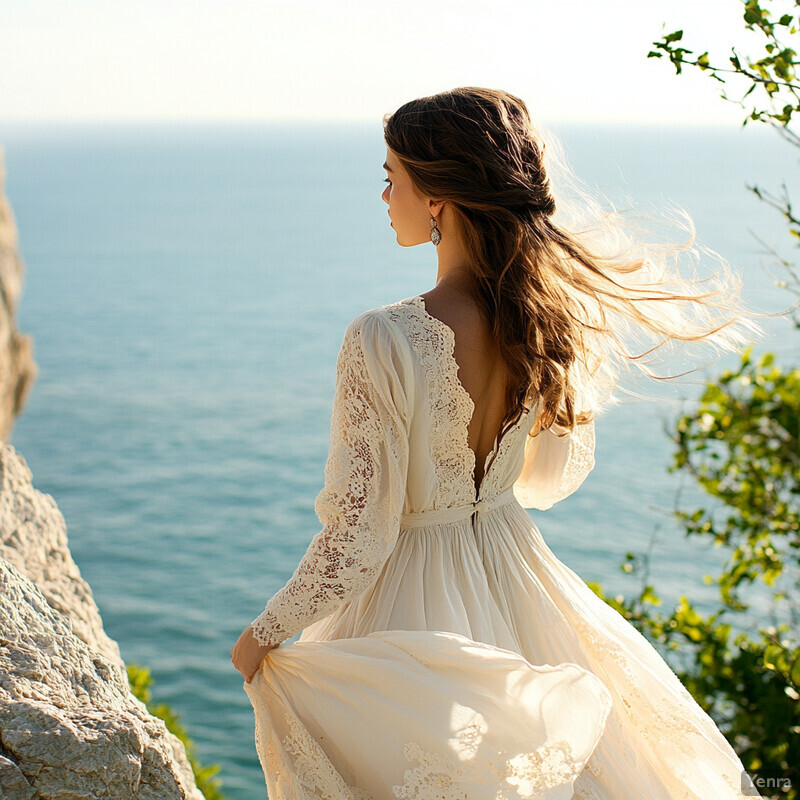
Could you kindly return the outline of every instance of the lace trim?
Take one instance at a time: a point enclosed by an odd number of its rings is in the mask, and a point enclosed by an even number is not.
[[[593,421],[583,425],[577,425],[572,431],[568,458],[560,484],[553,500],[553,503],[565,498],[577,490],[594,467],[595,463],[595,426]]]
[[[458,379],[456,361],[452,356],[455,342],[452,329],[442,323],[432,326],[428,320],[434,319],[419,305],[420,299],[410,298],[385,307],[388,314],[402,325],[410,342],[425,370],[431,407],[431,432],[430,445],[439,485],[439,491],[432,508],[436,510],[453,506],[470,504],[475,498],[474,476],[475,472],[475,454],[468,445],[468,428],[475,406]],[[443,358],[441,354],[450,354],[450,358]],[[464,479],[466,475],[471,476],[468,483]]]
[[[534,800],[542,798],[553,788],[573,783],[583,768],[583,763],[575,760],[573,751],[568,741],[559,741],[531,753],[517,755],[507,759],[501,754],[502,762],[491,764],[498,782],[495,796],[496,800],[510,800],[521,796]],[[469,781],[470,760],[458,762],[448,754],[427,752],[416,741],[405,744],[404,753],[407,760],[417,762],[417,767],[404,771],[404,784],[392,786],[393,797],[403,800],[468,800],[469,794],[459,784],[462,780]]]
[[[495,463],[503,462],[506,457],[506,453],[513,445],[518,435],[517,431],[524,427],[526,437],[530,429],[530,418],[536,410],[535,404],[527,413],[523,413],[519,420],[502,436],[495,457],[484,476],[485,489],[481,485],[481,491],[485,499],[494,499],[503,491],[497,484],[496,476],[500,470],[494,468]]]
[[[290,731],[281,739],[286,753],[293,757],[293,768],[304,789],[310,791],[307,795],[308,800],[355,800],[354,794],[347,786],[339,773],[333,766],[320,746],[311,736],[306,729],[294,716],[287,713],[285,718]]]
[[[516,756],[507,762],[507,773],[506,780],[516,788],[523,796],[534,797],[558,786],[572,783],[582,769],[582,762],[576,763],[572,748],[567,741],[561,741],[533,753]]]
[[[325,483],[315,502],[315,509],[324,529],[314,537],[290,580],[268,602],[263,612],[251,624],[256,639],[263,645],[281,642],[315,620],[331,613],[348,600],[360,594],[376,580],[394,545],[399,532],[408,461],[408,439],[403,422],[389,394],[396,390],[382,385],[383,395],[368,371],[364,350],[365,346],[374,354],[376,326],[387,324],[381,314],[374,310],[358,316],[347,328],[337,361],[337,378],[331,425],[330,446],[325,469]],[[389,353],[369,358],[369,363],[389,363]],[[387,381],[397,380],[397,376],[379,376]]]
[[[266,609],[250,624],[253,631],[253,636],[261,646],[265,646],[284,641],[294,635],[281,624],[279,618],[271,611]]]
[[[404,325],[406,333],[426,372],[432,420],[431,452],[436,465],[440,491],[433,509],[469,504],[475,500],[476,455],[469,446],[468,427],[475,409],[472,399],[458,377],[458,364],[455,358],[455,334],[449,326],[426,311],[423,298],[418,295],[384,307],[392,318]],[[495,464],[503,460],[515,437],[517,430],[527,422],[533,408],[503,434],[484,460],[483,478],[480,487],[480,499],[490,500],[499,495],[501,490],[497,485]],[[414,309],[418,314],[402,313],[401,309]]]
[[[406,760],[418,762],[418,766],[404,772],[404,784],[392,786],[393,797],[405,800],[469,800],[466,791],[454,784],[454,779],[463,776],[463,768],[459,767],[453,758],[445,754],[437,754],[425,751],[415,742],[408,742],[403,749]]]
[[[347,784],[319,744],[291,711],[285,709],[281,727],[284,733],[274,744],[282,745],[281,758],[262,763],[266,775],[273,779],[266,781],[271,794],[274,789],[280,797],[288,797],[287,791],[298,800],[377,800],[365,789]],[[403,784],[392,786],[393,797],[399,800],[468,800],[471,770],[487,727],[482,716],[476,712],[451,740],[449,752],[433,752],[425,750],[418,742],[410,741],[404,745],[403,752],[406,760],[417,765],[404,771]],[[535,800],[556,787],[573,783],[584,765],[576,760],[569,742],[557,741],[532,753],[521,754],[497,753],[499,760],[486,762],[495,781],[495,800],[517,800],[521,796]],[[257,727],[257,747],[263,753],[263,744]],[[273,737],[277,730],[273,725],[269,732]],[[280,774],[288,768],[289,774]]]

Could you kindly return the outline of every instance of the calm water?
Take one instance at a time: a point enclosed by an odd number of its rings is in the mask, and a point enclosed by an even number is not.
[[[0,125],[6,152],[7,191],[16,213],[28,278],[19,309],[20,329],[33,335],[40,374],[11,441],[30,464],[37,488],[54,496],[67,521],[73,555],[93,589],[109,634],[119,641],[124,658],[152,668],[156,697],[179,710],[205,761],[222,762],[225,792],[233,800],[266,796],[253,742],[252,710],[228,655],[238,634],[290,575],[319,526],[312,504],[322,485],[337,352],[346,323],[362,310],[429,290],[437,274],[432,247],[398,248],[381,202],[384,151],[379,126],[28,127]],[[671,200],[690,209],[701,243],[721,251],[744,276],[746,297],[763,311],[787,306],[790,297],[774,289],[764,267],[772,263],[750,230],[786,252],[789,245],[779,218],[745,190],[747,181],[777,188],[787,151],[769,134],[730,129],[558,128],[578,175],[613,195],[620,190],[644,204]],[[666,473],[671,447],[661,425],[679,411],[678,398],[697,396],[698,384],[650,388],[662,401],[627,403],[610,410],[598,424],[597,466],[579,492],[550,511],[531,513],[556,554],[584,578],[630,594],[637,586],[618,569],[626,550],[643,554],[656,531],[651,578],[666,596],[709,597],[701,576],[718,560],[715,552],[683,538],[669,518],[679,480]],[[787,353],[789,324],[771,322],[767,346]]]

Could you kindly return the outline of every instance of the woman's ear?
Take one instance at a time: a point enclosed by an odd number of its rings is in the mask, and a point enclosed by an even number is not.
[[[428,199],[428,205],[430,214],[434,217],[438,217],[445,204],[444,201],[435,201],[431,199]]]

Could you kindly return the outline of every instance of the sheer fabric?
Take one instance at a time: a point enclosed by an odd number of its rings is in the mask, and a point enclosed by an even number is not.
[[[473,403],[458,379],[452,329],[427,313],[422,297],[413,297],[360,314],[347,328],[339,355],[325,484],[314,504],[322,526],[293,575],[252,624],[261,643],[280,643],[300,632],[299,641],[273,649],[246,690],[255,710],[257,748],[271,800],[282,798],[414,798],[590,800],[733,800],[741,797],[742,765],[732,748],[652,645],[552,553],[525,508],[547,509],[576,490],[594,466],[594,427],[591,422],[562,437],[553,429],[529,437],[535,406],[507,431],[487,457],[479,497],[474,492],[475,457],[467,442]]]

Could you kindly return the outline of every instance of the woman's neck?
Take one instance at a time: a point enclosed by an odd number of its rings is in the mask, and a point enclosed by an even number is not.
[[[442,238],[440,243],[436,248],[438,262],[437,269],[436,286],[450,286],[468,291],[474,286],[474,280],[467,265],[468,261],[466,251],[454,226],[446,213],[448,209],[445,207],[440,215],[441,219],[439,224],[442,229]]]

